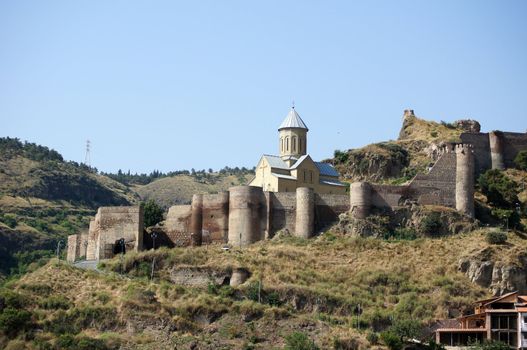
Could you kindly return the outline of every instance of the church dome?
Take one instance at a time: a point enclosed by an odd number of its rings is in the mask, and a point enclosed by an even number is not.
[[[292,128],[304,129],[308,131],[308,128],[299,115],[296,111],[294,107],[292,107],[290,111],[284,120],[281,124],[278,129],[279,131],[283,129]]]

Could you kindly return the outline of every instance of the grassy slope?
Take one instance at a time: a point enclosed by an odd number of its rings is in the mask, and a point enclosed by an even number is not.
[[[475,299],[489,296],[488,292],[473,284],[457,269],[459,259],[487,247],[483,231],[445,238],[393,242],[370,239],[360,239],[328,233],[313,240],[285,239],[261,242],[243,250],[222,251],[218,246],[153,251],[127,254],[124,265],[129,277],[123,279],[115,275],[100,275],[64,266],[60,267],[50,264],[25,276],[10,287],[34,300],[29,308],[43,320],[58,320],[59,312],[36,306],[51,295],[65,297],[70,303],[68,314],[77,314],[89,307],[103,307],[111,310],[110,315],[104,315],[96,322],[81,328],[83,333],[95,337],[107,336],[106,332],[115,332],[122,342],[131,342],[135,348],[146,349],[181,347],[194,343],[203,349],[240,348],[252,340],[258,349],[280,348],[284,343],[284,337],[295,331],[307,333],[323,349],[333,348],[334,339],[354,339],[368,348],[365,329],[381,329],[397,318],[410,317],[427,322],[468,311]],[[215,293],[199,288],[177,286],[169,282],[170,268],[190,265],[217,271],[242,266],[252,271],[252,278],[234,291],[224,288]],[[527,241],[510,234],[510,244],[492,247],[498,259],[505,260],[527,249]],[[279,307],[247,300],[249,284],[262,278],[264,300],[274,292],[282,302]],[[155,255],[158,268],[154,282],[149,282],[142,276],[149,273],[149,265]],[[360,303],[363,309],[361,330],[356,329],[355,306]],[[106,263],[108,270],[120,271],[120,265],[118,259]],[[46,330],[40,337],[49,338],[52,343],[56,335]],[[131,336],[127,330],[135,329]]]

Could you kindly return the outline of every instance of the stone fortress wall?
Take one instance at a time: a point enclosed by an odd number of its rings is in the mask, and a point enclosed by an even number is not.
[[[197,194],[193,196],[191,205],[180,205],[171,207],[162,226],[153,229],[158,233],[155,246],[184,246],[217,243],[228,243],[235,246],[246,246],[260,240],[271,238],[281,231],[288,231],[296,236],[308,238],[337,221],[340,214],[350,212],[353,217],[363,219],[376,210],[388,211],[411,204],[445,206],[454,208],[470,217],[474,218],[474,185],[476,176],[491,168],[501,169],[513,166],[513,161],[518,151],[527,150],[527,134],[503,132],[479,133],[463,133],[459,144],[450,143],[444,146],[438,159],[428,173],[416,175],[408,185],[381,185],[359,182],[351,184],[349,194],[344,195],[315,193],[310,188],[298,188],[296,192],[264,192],[261,187],[238,186],[217,194]],[[149,235],[144,235],[142,209],[137,207],[104,207],[99,209],[86,234],[71,235],[68,239],[68,261],[74,261],[84,256],[89,260],[109,258],[121,251],[117,241],[124,237],[127,250],[139,250],[152,248],[152,242]]]
[[[144,229],[142,208],[138,206],[122,206],[118,207],[103,207],[99,208],[95,218],[90,222],[88,234],[69,235],[68,240],[67,261],[74,261],[84,256],[88,260],[99,260],[113,257],[118,252],[134,250],[139,251],[143,249],[143,233]],[[120,239],[124,239],[124,247],[119,242]]]

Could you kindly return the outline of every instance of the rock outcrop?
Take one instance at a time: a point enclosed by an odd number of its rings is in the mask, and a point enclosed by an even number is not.
[[[466,120],[458,120],[453,123],[453,125],[457,128],[469,133],[479,133],[481,129],[481,126],[479,122],[475,120],[468,119]]]
[[[470,256],[462,258],[459,262],[459,270],[467,275],[471,281],[483,287],[490,289],[494,295],[498,296],[508,292],[517,291],[523,293],[527,293],[527,254],[521,253],[508,262],[500,260],[496,257],[495,251],[492,247],[488,247]]]

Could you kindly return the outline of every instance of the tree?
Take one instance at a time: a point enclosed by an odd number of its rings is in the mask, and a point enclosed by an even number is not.
[[[478,183],[481,190],[486,197],[489,203],[502,208],[514,208],[519,201],[518,198],[518,184],[507,176],[501,171],[497,169],[492,169],[487,171],[478,178]]]
[[[527,170],[527,151],[520,151],[515,158],[514,161],[518,169],[523,170]]]
[[[163,215],[164,211],[155,201],[151,199],[146,202],[141,204],[143,206],[144,214],[144,223],[145,227],[149,227],[155,225],[163,220]]]
[[[393,333],[400,337],[401,340],[411,339],[419,337],[421,335],[422,327],[421,323],[415,320],[407,319],[401,319],[403,320],[398,320],[389,328]]]

